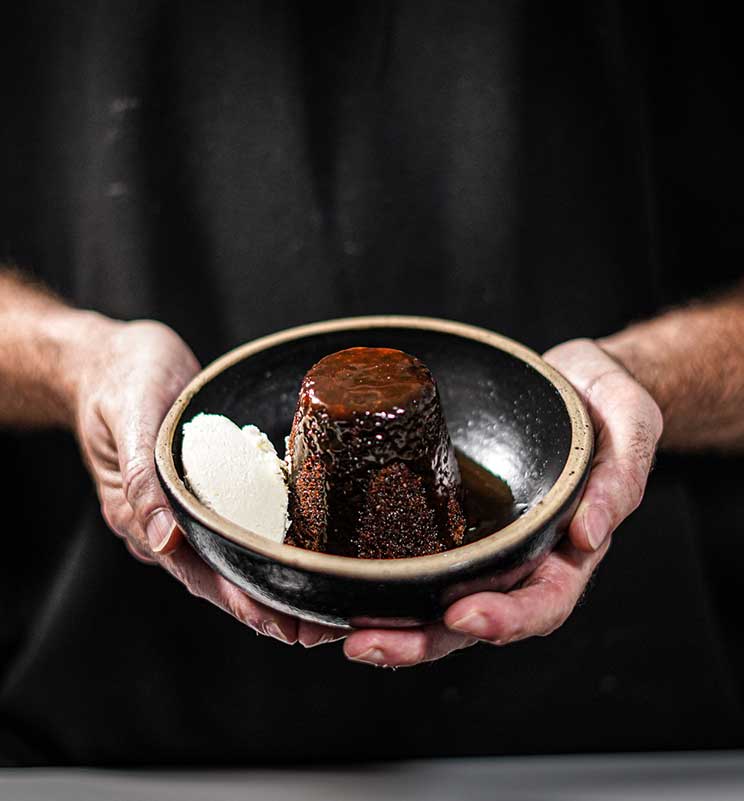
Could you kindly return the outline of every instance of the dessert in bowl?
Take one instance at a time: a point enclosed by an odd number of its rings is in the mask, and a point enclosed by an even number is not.
[[[179,523],[195,550],[215,569],[257,600],[299,617],[340,626],[375,625],[404,626],[435,620],[459,597],[486,589],[507,590],[524,578],[556,544],[579,499],[591,464],[593,434],[586,410],[568,382],[526,347],[488,331],[457,323],[418,317],[370,317],[331,321],[288,330],[239,347],[207,367],[184,389],[162,424],[156,448],[157,472]],[[399,369],[411,370],[388,406],[404,409],[403,396],[424,411],[408,433],[422,435],[409,472],[403,457],[381,462],[373,477],[365,472],[366,488],[376,477],[381,482],[376,503],[355,510],[352,517],[367,524],[346,533],[349,516],[324,517],[323,503],[312,505],[308,492],[292,492],[288,511],[293,521],[285,541],[265,537],[221,515],[195,495],[183,465],[184,427],[200,415],[223,415],[239,426],[258,426],[280,452],[289,433],[290,486],[305,476],[310,484],[319,462],[307,455],[322,454],[328,431],[316,428],[311,406],[302,402],[309,374],[321,396],[326,430],[351,425],[357,449],[367,433],[375,438],[374,409],[369,432],[358,427],[359,414],[372,400],[332,394],[343,389],[327,379],[341,374],[343,363],[335,362],[318,371],[319,361],[356,347],[383,349],[411,360],[406,368],[395,355]],[[413,525],[426,518],[414,540],[404,532],[391,550],[375,520],[386,515]],[[419,469],[425,459],[438,466],[441,505],[428,490],[426,472]],[[325,467],[318,485],[331,493],[344,489]],[[396,494],[413,500],[398,519],[389,507]],[[462,520],[450,501],[459,495],[454,473],[463,475]],[[426,365],[436,380],[435,393],[428,384]],[[374,438],[370,440],[368,455],[375,462]],[[409,514],[417,502],[420,512]]]
[[[458,462],[446,426],[435,381],[427,367],[418,358],[391,348],[354,347],[326,356],[309,370],[302,382],[287,452],[291,528],[285,541],[314,550],[362,558],[400,558],[429,555],[463,544],[465,520],[461,504],[462,489]]]

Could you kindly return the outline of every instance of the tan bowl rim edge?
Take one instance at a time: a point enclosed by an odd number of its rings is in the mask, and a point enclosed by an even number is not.
[[[155,459],[160,474],[171,492],[190,515],[213,532],[267,558],[296,569],[375,581],[399,580],[443,574],[480,563],[515,545],[544,525],[567,504],[582,478],[592,456],[594,433],[588,413],[576,391],[565,378],[528,347],[497,333],[464,323],[430,317],[395,315],[377,315],[336,319],[294,327],[248,342],[224,354],[199,372],[179,395],[161,424],[155,448]],[[434,555],[399,559],[363,559],[325,554],[275,542],[233,523],[202,504],[187,488],[177,472],[172,451],[173,438],[183,412],[192,398],[203,386],[228,368],[250,356],[284,343],[317,334],[388,327],[418,329],[450,334],[481,342],[506,352],[527,363],[546,378],[559,392],[570,417],[572,434],[567,460],[556,482],[539,502],[506,527],[476,542]]]

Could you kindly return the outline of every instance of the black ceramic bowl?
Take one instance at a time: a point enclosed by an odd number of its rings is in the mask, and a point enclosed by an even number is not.
[[[231,351],[203,370],[180,395],[161,426],[156,449],[157,472],[179,523],[195,550],[216,570],[258,601],[305,619],[339,625],[411,625],[440,618],[448,605],[464,595],[485,589],[507,590],[526,576],[555,545],[583,490],[592,457],[593,433],[587,412],[570,384],[528,348],[489,331],[453,322],[417,317],[370,317],[330,321],[292,329],[251,342]],[[452,441],[459,450],[505,480],[525,512],[506,527],[475,542],[437,555],[393,560],[370,560],[322,554],[270,541],[223,518],[202,504],[184,484],[181,454],[182,426],[200,412],[224,414],[241,426],[251,422],[267,433],[281,455],[290,429],[300,383],[306,371],[324,355],[353,346],[383,346],[401,349],[423,359],[436,377]]]

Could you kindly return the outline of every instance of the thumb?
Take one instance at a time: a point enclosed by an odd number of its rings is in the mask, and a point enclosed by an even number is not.
[[[160,421],[155,413],[140,413],[139,418],[131,415],[127,418],[118,444],[121,476],[124,495],[134,514],[136,522],[145,533],[152,553],[164,555],[172,552],[178,545],[182,537],[158,480],[155,467],[154,448]]]
[[[578,340],[558,346],[545,354],[545,359],[562,372],[580,393],[589,410],[597,435],[595,456],[588,482],[579,506],[569,526],[568,533],[574,545],[582,551],[596,551],[618,525],[638,507],[642,499],[658,441],[663,430],[663,420],[659,408],[648,392],[630,375],[622,365],[590,341]]]

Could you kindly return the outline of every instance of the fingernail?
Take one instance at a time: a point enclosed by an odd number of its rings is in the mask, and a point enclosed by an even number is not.
[[[277,623],[270,621],[264,625],[264,630],[267,635],[283,642],[289,644],[290,640]]]
[[[326,634],[321,636],[317,643],[312,646],[307,647],[314,647],[317,645],[321,645],[333,643],[338,641],[344,638],[344,634]]]
[[[603,508],[598,506],[590,506],[584,515],[584,525],[589,543],[594,550],[598,550],[609,534],[610,524],[609,516]]]
[[[167,510],[160,510],[153,515],[146,526],[146,533],[150,546],[154,553],[158,553],[166,546],[172,535],[176,527],[172,516]]]
[[[470,611],[447,626],[447,627],[466,634],[470,634],[476,637],[482,637],[487,633],[488,619],[481,613],[477,611]]]
[[[328,641],[327,639],[327,635],[321,632],[309,637],[302,639],[300,639],[300,643],[306,648],[312,648],[323,643]]]
[[[341,631],[341,632],[332,633],[334,632],[322,634],[319,639],[311,644],[307,644],[306,647],[309,648],[321,645],[337,642],[344,639],[348,636],[347,632]]]
[[[353,660],[379,666],[384,666],[386,663],[386,657],[383,651],[379,648],[375,647],[371,647],[357,655],[349,655],[349,658]]]
[[[182,531],[178,525],[174,524],[169,535],[154,552],[163,556],[170,555],[178,549],[184,535]]]

